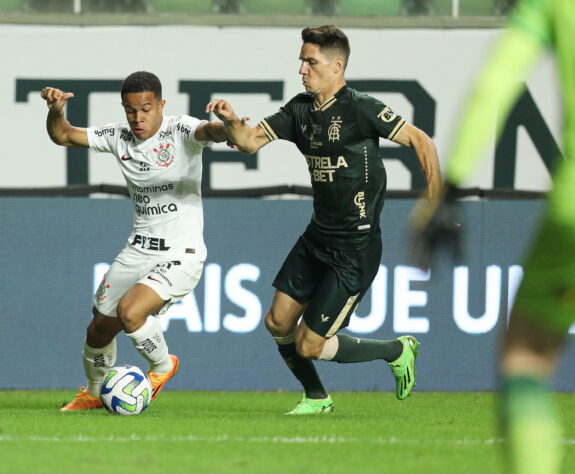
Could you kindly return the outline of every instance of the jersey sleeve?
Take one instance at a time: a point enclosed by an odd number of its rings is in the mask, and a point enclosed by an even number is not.
[[[552,13],[552,0],[522,0],[517,6],[509,22],[509,27],[521,30],[532,36],[542,44],[549,47],[553,42]]]
[[[204,146],[209,146],[212,142],[198,141],[195,137],[196,128],[203,122],[200,119],[186,115],[178,116],[178,119],[174,126],[175,128],[174,133],[180,134],[182,142],[187,146],[196,151],[200,151]]]
[[[373,137],[382,137],[391,140],[395,138],[405,123],[405,120],[394,112],[391,108],[380,101],[368,95],[361,95],[358,100],[357,113],[357,122],[362,131],[368,136]]]
[[[282,139],[295,142],[296,138],[296,131],[294,113],[294,104],[293,100],[285,105],[276,113],[267,117],[260,121],[259,125],[264,131],[270,141],[273,141],[277,139]]]
[[[108,152],[113,153],[116,149],[120,134],[120,129],[122,128],[122,124],[118,123],[113,123],[98,127],[91,127],[87,128],[87,136],[90,149],[99,152]]]

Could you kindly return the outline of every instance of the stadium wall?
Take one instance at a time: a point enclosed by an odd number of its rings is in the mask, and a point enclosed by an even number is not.
[[[348,333],[362,337],[391,339],[410,332],[422,341],[422,352],[417,364],[419,390],[493,390],[497,383],[495,362],[501,332],[505,327],[509,311],[521,274],[521,257],[529,243],[534,225],[544,205],[541,200],[483,200],[464,202],[462,222],[467,231],[464,256],[457,266],[445,255],[440,256],[437,267],[430,274],[410,267],[405,228],[414,199],[389,199],[384,209],[382,224],[384,244],[380,270],[371,289],[354,314]],[[72,388],[84,383],[81,356],[86,327],[91,317],[92,296],[108,265],[123,246],[131,229],[132,207],[130,199],[46,198],[0,198],[0,238],[2,271],[0,275],[0,355],[5,362],[0,389],[31,388]],[[278,200],[205,198],[205,235],[209,253],[203,277],[195,291],[161,317],[171,351],[179,355],[183,367],[170,386],[176,389],[237,390],[298,390],[297,384],[281,360],[274,343],[262,323],[273,294],[271,283],[285,256],[311,217],[311,200]],[[394,381],[384,362],[351,365],[317,362],[318,369],[330,390],[394,390]],[[118,363],[132,363],[142,366],[143,362],[125,335],[118,335]],[[561,390],[575,390],[574,372],[561,366],[556,387]]]
[[[77,94],[68,104],[68,117],[77,126],[98,125],[124,120],[118,92],[122,79],[131,72],[144,69],[154,71],[163,81],[167,115],[185,113],[205,118],[205,105],[213,97],[228,97],[241,116],[250,116],[253,123],[274,112],[291,97],[303,91],[299,71],[300,27],[261,28],[200,26],[51,26],[4,24],[0,30],[0,59],[4,67],[0,82],[0,104],[6,119],[3,124],[2,169],[0,187],[39,187],[78,184],[125,184],[111,156],[93,154],[83,149],[63,149],[51,143],[45,131],[46,106],[39,96],[40,89],[48,84]],[[347,77],[350,85],[379,98],[434,138],[442,161],[446,158],[461,104],[483,59],[501,30],[492,28],[473,29],[348,28],[352,51]],[[555,89],[548,86],[556,77],[553,61],[546,57],[536,68],[497,146],[493,139],[487,147],[485,161],[468,185],[484,188],[511,188],[538,191],[547,189],[550,183],[548,170],[559,153],[560,102]],[[256,156],[245,156],[222,145],[214,145],[205,151],[203,187],[217,189],[242,188],[281,185],[310,185],[305,163],[293,145],[280,141],[264,148]],[[424,181],[413,152],[382,140],[381,146],[389,176],[389,188],[397,190],[422,189]]]

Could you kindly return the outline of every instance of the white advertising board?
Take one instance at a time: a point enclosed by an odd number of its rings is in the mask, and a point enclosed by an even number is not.
[[[124,120],[118,91],[121,80],[135,70],[149,70],[158,75],[163,82],[166,114],[190,114],[207,119],[203,107],[212,96],[230,99],[239,116],[250,116],[252,125],[276,110],[296,94],[303,91],[299,74],[300,32],[298,28],[270,28],[170,26],[74,27],[62,26],[3,25],[0,29],[0,58],[3,69],[0,79],[0,104],[3,115],[0,187],[39,187],[83,183],[125,184],[112,157],[81,150],[68,151],[53,144],[45,131],[46,107],[38,92],[46,85],[65,86],[77,95],[69,103],[68,115],[78,126],[97,125]],[[351,85],[378,98],[433,137],[442,162],[446,160],[461,106],[483,59],[501,31],[492,29],[443,30],[439,29],[347,29],[352,51],[346,78]],[[494,138],[487,146],[485,158],[470,182],[469,186],[546,190],[550,182],[548,168],[560,143],[560,106],[554,61],[543,57],[527,80],[527,92],[506,135],[505,146],[497,152]],[[204,186],[219,189],[290,185],[309,185],[309,176],[304,159],[292,143],[275,142],[260,150],[257,156],[243,156],[222,144],[211,147],[204,155]],[[418,189],[423,181],[394,156],[396,145],[382,140],[382,152],[388,172],[388,190]]]

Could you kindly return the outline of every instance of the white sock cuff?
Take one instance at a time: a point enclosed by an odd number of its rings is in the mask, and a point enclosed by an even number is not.
[[[161,327],[159,322],[156,318],[152,316],[148,316],[145,323],[140,328],[135,331],[131,333],[126,333],[126,335],[135,340],[143,337],[147,337],[148,332],[156,330],[162,332]]]
[[[327,361],[332,360],[335,356],[338,350],[339,346],[339,341],[337,335],[327,339],[323,347],[320,355],[318,359]]]
[[[94,348],[88,345],[87,341],[84,342],[84,347],[83,351],[85,355],[95,355],[104,353],[104,354],[116,351],[116,338],[114,338],[108,345],[101,348]]]
[[[286,345],[295,342],[296,331],[295,333],[295,331],[287,336],[277,337],[274,336],[274,339],[278,345]]]

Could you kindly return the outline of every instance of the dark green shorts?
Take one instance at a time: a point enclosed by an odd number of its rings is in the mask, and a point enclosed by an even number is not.
[[[382,245],[380,237],[372,239],[366,247],[358,250],[344,250],[325,247],[304,234],[298,240],[290,252],[273,283],[274,287],[302,304],[308,304],[303,316],[307,325],[318,335],[331,337],[340,329],[348,326],[351,315],[370,286],[379,269],[381,259]]]
[[[524,276],[516,297],[515,308],[522,314],[548,330],[561,333],[566,333],[575,320],[575,231],[573,227],[557,224],[546,217],[542,224],[535,242],[524,265]]]

